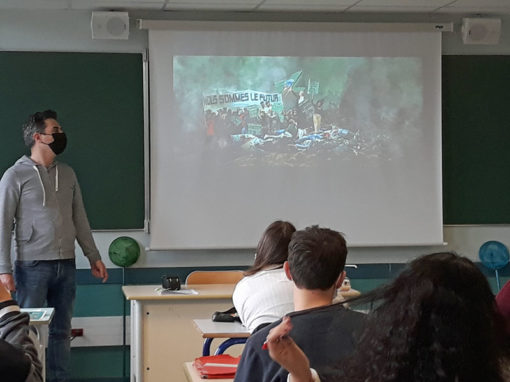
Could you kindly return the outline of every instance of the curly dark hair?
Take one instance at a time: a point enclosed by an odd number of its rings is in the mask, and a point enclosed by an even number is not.
[[[485,277],[470,260],[452,253],[434,253],[416,259],[390,284],[349,303],[373,303],[375,307],[368,317],[367,324],[355,352],[342,366],[342,381],[385,382],[389,381],[422,382],[449,381],[454,382],[477,381],[491,382],[502,381],[500,364],[503,354],[503,334],[502,321],[496,309],[494,296]]]

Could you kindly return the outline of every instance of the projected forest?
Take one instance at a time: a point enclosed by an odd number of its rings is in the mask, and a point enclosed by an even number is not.
[[[419,139],[419,125],[423,104],[422,70],[420,59],[410,57],[243,57],[221,56],[175,56],[173,60],[173,91],[175,102],[178,134],[183,155],[201,155],[205,152],[222,160],[241,166],[251,166],[262,163],[279,166],[314,166],[319,161],[362,157],[389,160],[400,156],[413,140]]]

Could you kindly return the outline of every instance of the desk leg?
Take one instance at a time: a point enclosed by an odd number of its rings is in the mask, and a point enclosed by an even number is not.
[[[230,338],[221,343],[218,347],[215,353],[215,355],[219,355],[224,353],[227,348],[233,345],[246,343],[247,339],[248,338]]]
[[[210,348],[213,338],[207,338],[204,340],[203,349],[202,355],[205,356],[209,356],[210,354]]]
[[[39,350],[38,348],[38,353],[39,359],[42,365],[42,382],[46,382],[46,364],[45,353],[47,345],[48,330],[47,326],[40,326],[30,325],[29,335],[32,337],[33,336],[34,343],[38,344]]]
[[[143,317],[142,312],[142,303],[134,300],[131,300],[131,349],[130,382],[143,382],[143,374],[142,370],[143,366],[142,351],[142,321]]]

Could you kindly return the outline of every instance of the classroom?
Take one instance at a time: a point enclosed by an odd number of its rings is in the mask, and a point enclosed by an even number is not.
[[[54,108],[68,124],[76,124],[75,130],[67,128],[72,146],[84,145],[87,149],[65,159],[78,173],[95,241],[110,275],[105,285],[90,276],[89,264],[76,246],[77,292],[72,327],[83,329],[84,335],[71,341],[72,382],[128,381],[130,356],[123,347],[123,314],[128,314],[127,338],[130,334],[130,302],[125,300],[122,285],[159,285],[162,275],[176,275],[182,280],[193,270],[218,270],[245,269],[252,264],[256,241],[249,247],[204,245],[199,248],[167,249],[153,247],[148,229],[151,204],[157,199],[149,191],[149,82],[146,69],[150,59],[148,29],[139,27],[138,20],[182,23],[200,21],[212,24],[236,21],[247,22],[382,23],[428,23],[452,26],[453,32],[441,32],[442,130],[442,189],[443,245],[350,246],[347,262],[358,267],[346,270],[353,288],[364,293],[395,277],[408,261],[419,255],[436,251],[453,250],[476,262],[487,277],[495,293],[497,289],[495,274],[480,263],[479,248],[485,242],[494,240],[510,246],[510,177],[510,161],[507,99],[510,93],[510,4],[495,0],[436,1],[433,7],[426,1],[390,0],[380,1],[322,1],[322,5],[306,6],[301,2],[272,0],[260,1],[175,2],[171,0],[37,0],[1,0],[0,5],[0,82],[1,96],[0,113],[4,118],[5,148],[0,165],[2,173],[24,152],[19,126],[33,111]],[[128,39],[92,39],[91,15],[101,11],[129,13]],[[467,44],[463,42],[461,28],[464,17],[501,19],[500,41],[495,44]],[[134,265],[124,269],[114,264],[107,255],[112,240],[122,236],[133,238],[140,246],[140,256]],[[228,301],[223,300],[217,309],[210,301],[191,313],[206,318],[215,311],[228,309]],[[32,74],[32,65],[40,67],[41,73],[62,74],[62,78],[40,78]],[[510,272],[507,267],[499,271],[501,285],[510,279]],[[75,102],[82,86],[98,94],[89,94]],[[116,97],[124,107],[110,109],[108,101]],[[181,369],[169,381],[186,381]],[[89,114],[102,121],[96,125],[87,125]],[[172,344],[166,355],[178,354],[179,349]],[[201,337],[196,335],[197,353],[201,351]],[[71,90],[71,94],[60,94],[60,87]],[[250,89],[238,89],[248,96]],[[103,166],[103,162],[114,163],[111,167]]]

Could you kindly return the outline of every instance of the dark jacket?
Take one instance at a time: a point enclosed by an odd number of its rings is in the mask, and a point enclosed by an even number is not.
[[[340,304],[334,304],[328,306],[290,313],[292,328],[290,335],[310,360],[310,367],[314,368],[319,374],[330,371],[332,366],[336,365],[341,360],[352,353],[355,343],[355,339],[364,321],[364,314],[346,309]],[[249,338],[244,348],[234,381],[239,382],[286,382],[288,372],[270,358],[267,350],[263,350],[262,346],[270,330],[282,321],[278,321],[258,331]]]
[[[7,382],[40,382],[43,380],[42,375],[42,365],[38,356],[38,348],[39,344],[34,341],[29,333],[29,317],[27,313],[21,313],[19,308],[13,300],[0,302],[0,380]]]

